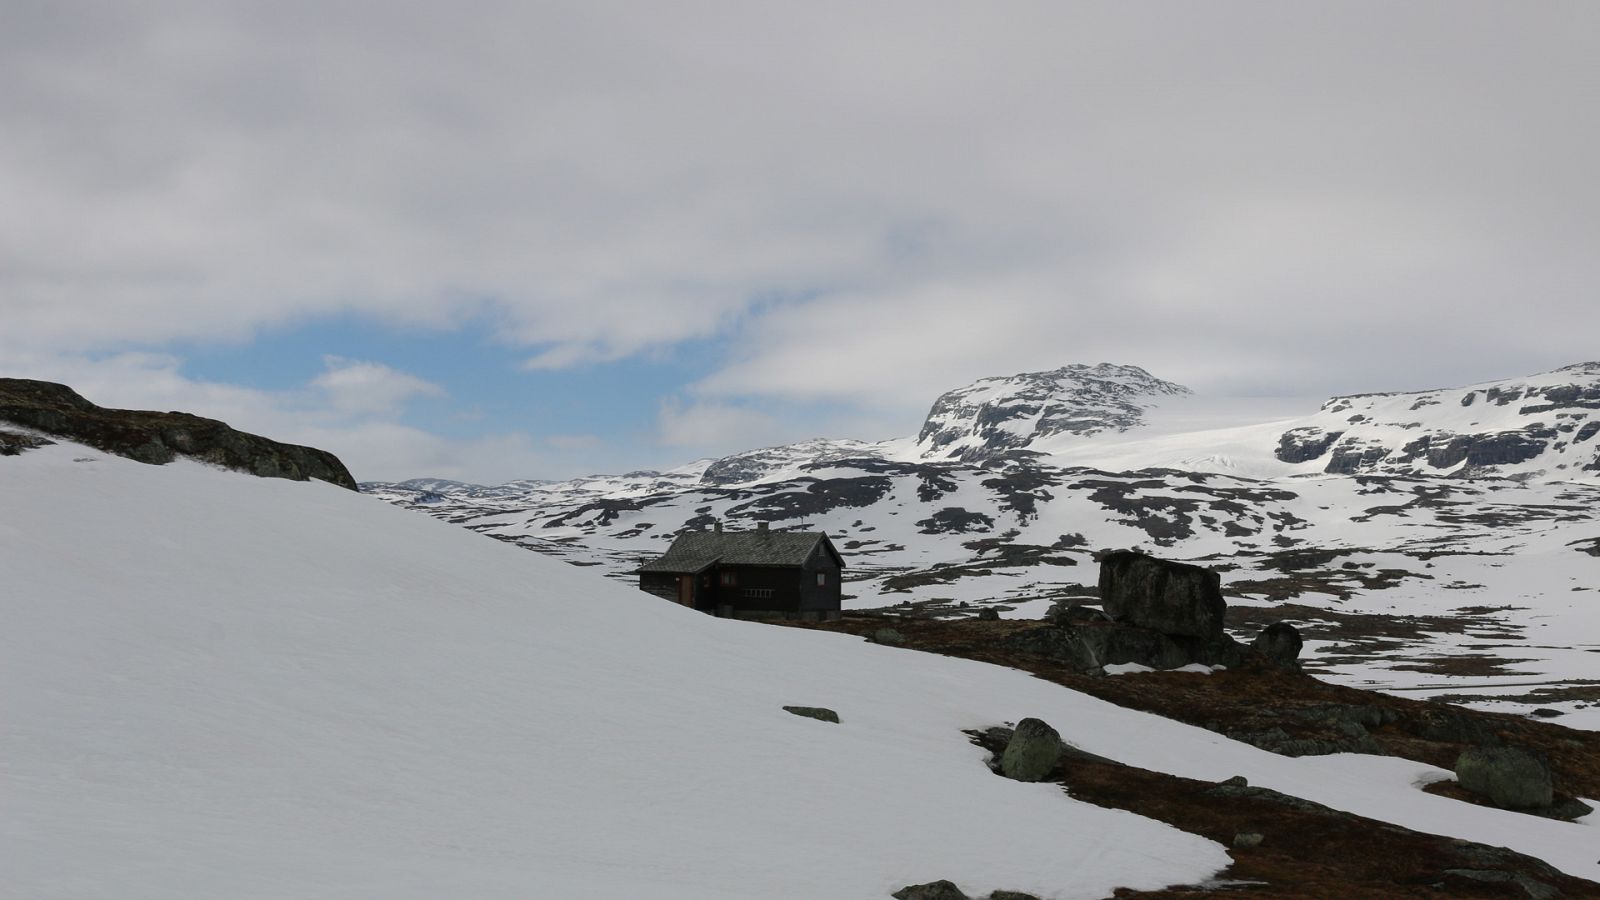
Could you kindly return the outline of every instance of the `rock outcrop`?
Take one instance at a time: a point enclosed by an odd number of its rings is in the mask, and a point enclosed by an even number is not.
[[[1100,589],[1102,607],[1114,619],[1168,635],[1212,639],[1222,637],[1226,605],[1221,595],[1219,575],[1203,567],[1167,561],[1132,551],[1113,551],[1101,558]]]
[[[144,463],[161,465],[183,456],[259,476],[300,480],[317,479],[357,491],[356,481],[336,455],[318,449],[282,443],[231,428],[223,422],[184,413],[110,409],[97,406],[64,385],[33,380],[0,378],[0,422],[9,422]]]
[[[955,883],[945,880],[940,880],[933,882],[908,886],[894,892],[891,896],[897,900],[971,900]]]
[[[1549,807],[1554,801],[1552,778],[1548,762],[1536,753],[1516,747],[1471,747],[1461,752],[1455,763],[1455,773],[1462,787],[1489,800],[1495,806],[1506,809],[1531,809]]]
[[[1197,663],[1209,666],[1236,667],[1243,662],[1248,650],[1223,631],[1222,620],[1227,607],[1220,595],[1220,576],[1201,567],[1163,561],[1137,553],[1115,552],[1102,556],[1101,582],[1102,600],[1109,615],[1082,605],[1055,606],[1046,618],[1050,624],[1014,631],[1000,639],[1010,649],[1045,657],[1083,673],[1099,672],[1106,665],[1136,664],[1163,671]]]
[[[55,443],[46,439],[33,435],[0,430],[0,456],[13,456],[18,455],[27,450],[33,449]]]
[[[1281,434],[1274,456],[1281,462],[1297,465],[1320,462],[1324,473],[1350,475],[1445,475],[1464,478],[1500,476],[1563,477],[1600,470],[1593,438],[1600,433],[1600,362],[1571,365],[1548,373],[1458,388],[1399,393],[1362,394],[1330,398],[1319,412]]]
[[[1005,777],[1020,781],[1033,782],[1044,780],[1059,762],[1063,752],[1063,746],[1059,733],[1045,722],[1035,718],[1026,718],[1019,722],[1006,747],[1000,761],[1000,771]]]
[[[1284,622],[1276,622],[1263,629],[1252,642],[1252,649],[1266,658],[1280,665],[1291,666],[1298,666],[1298,657],[1303,646],[1303,638],[1294,626]]]

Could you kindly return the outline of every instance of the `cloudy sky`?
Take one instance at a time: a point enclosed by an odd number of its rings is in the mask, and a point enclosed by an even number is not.
[[[188,410],[340,453],[363,480],[435,475],[490,481],[671,465],[704,455],[816,436],[878,438],[913,432],[936,394],[982,376],[1100,361],[1135,363],[1203,392],[1231,396],[1308,396],[1471,383],[1600,357],[1600,3],[1184,2],[426,3],[0,0],[0,374],[66,381],[100,404]]]

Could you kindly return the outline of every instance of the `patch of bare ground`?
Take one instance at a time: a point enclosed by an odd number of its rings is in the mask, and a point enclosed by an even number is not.
[[[1447,655],[1422,657],[1411,661],[1398,663],[1388,666],[1390,670],[1414,672],[1442,676],[1491,677],[1520,676],[1534,674],[1507,668],[1517,664],[1537,661],[1529,658],[1508,658],[1482,653],[1458,653]]]
[[[1441,675],[1496,677],[1526,674],[1507,667],[1534,660],[1485,653],[1419,654],[1406,658],[1393,657],[1397,647],[1425,647],[1431,639],[1443,635],[1466,635],[1495,640],[1524,640],[1504,621],[1486,618],[1488,614],[1510,611],[1509,607],[1467,607],[1456,611],[1461,615],[1412,616],[1341,612],[1302,604],[1282,603],[1269,607],[1229,606],[1226,621],[1230,628],[1245,632],[1256,631],[1276,621],[1287,621],[1295,625],[1306,640],[1336,642],[1301,660],[1308,670],[1317,671],[1330,666],[1369,662],[1377,651],[1394,660],[1391,669]]]
[[[1454,703],[1487,699],[1535,705],[1562,702],[1575,702],[1593,704],[1600,704],[1600,681],[1581,679],[1558,685],[1545,685],[1524,693],[1516,694],[1497,693],[1492,695],[1458,694],[1436,695],[1434,700],[1444,703]]]
[[[1579,796],[1600,797],[1600,733],[1572,729],[1555,723],[1459,707],[1440,702],[1395,696],[1324,682],[1308,674],[1253,662],[1239,668],[1205,675],[1177,672],[1154,672],[1110,677],[1080,674],[1059,663],[1002,645],[1001,639],[1017,631],[1041,626],[1036,620],[974,620],[890,619],[850,615],[831,623],[788,623],[803,627],[865,635],[888,624],[903,635],[905,647],[1011,667],[1125,707],[1147,711],[1224,734],[1246,734],[1277,728],[1293,739],[1330,740],[1342,734],[1343,721],[1360,721],[1382,752],[1450,769],[1462,748],[1481,743],[1507,743],[1542,750],[1550,757],[1558,789]]]
[[[1234,782],[1213,783],[1172,776],[1074,752],[1051,775],[1072,798],[1099,806],[1132,811],[1229,846],[1232,864],[1209,885],[1174,886],[1160,891],[1117,890],[1113,897],[1148,900],[1216,895],[1341,900],[1352,898],[1485,898],[1528,897],[1524,884],[1547,887],[1570,897],[1596,896],[1600,885],[1566,875],[1539,860],[1507,850],[1418,832],[1339,811],[1281,793]],[[973,742],[997,755],[1004,750],[1004,728],[968,733]],[[1234,847],[1237,835],[1261,835],[1259,845]],[[1494,873],[1505,881],[1483,881],[1463,873]]]
[[[785,623],[799,627],[866,635],[887,625],[901,633],[904,647],[1011,667],[1124,707],[1149,712],[1252,742],[1268,732],[1283,752],[1315,751],[1318,746],[1348,746],[1351,729],[1359,725],[1369,752],[1392,755],[1450,769],[1463,748],[1481,744],[1510,744],[1541,751],[1549,758],[1556,792],[1566,796],[1600,797],[1600,734],[1570,729],[1553,723],[1382,694],[1322,682],[1310,675],[1257,662],[1207,675],[1176,672],[1154,672],[1111,677],[1080,674],[1050,660],[1003,646],[1006,635],[1041,625],[1034,620],[938,620],[849,615],[833,623]],[[1235,882],[1116,895],[1120,897],[1167,898],[1240,894],[1289,898],[1529,897],[1517,881],[1480,881],[1448,871],[1505,872],[1556,887],[1570,897],[1600,897],[1600,885],[1559,874],[1538,860],[1437,836],[1412,832],[1255,789],[1220,798],[1213,785],[1099,760],[1073,759],[1062,775],[1062,782],[1077,799],[1148,816],[1231,846],[1235,834],[1255,832],[1266,836],[1260,847],[1233,850],[1234,866],[1221,877]]]
[[[1304,604],[1282,603],[1267,607],[1229,605],[1225,621],[1230,628],[1253,631],[1277,621],[1293,621],[1305,639],[1352,642],[1395,641],[1417,642],[1438,634],[1463,634],[1482,621],[1470,615],[1454,616],[1414,616],[1342,612]]]
[[[1463,788],[1458,782],[1447,780],[1426,785],[1421,789],[1427,793],[1489,808],[1495,808],[1488,800]],[[1554,796],[1552,806],[1548,811],[1532,813],[1552,818],[1569,819],[1580,817],[1587,814],[1582,810],[1589,809],[1588,804],[1582,803],[1581,799],[1557,792]],[[1578,809],[1573,809],[1574,803],[1578,804]]]

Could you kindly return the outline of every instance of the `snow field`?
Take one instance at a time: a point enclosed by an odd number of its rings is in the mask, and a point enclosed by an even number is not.
[[[1128,813],[1079,804],[1051,785],[1016,784],[992,775],[960,730],[1037,715],[1085,750],[1144,767],[1213,781],[1242,773],[1253,783],[1402,825],[1520,849],[1580,877],[1600,878],[1595,828],[1470,806],[1420,793],[1417,784],[1449,775],[1410,761],[1370,757],[1282,758],[1176,722],[1115,707],[1011,670],[864,643],[848,637],[708,618],[570,566],[327,485],[260,480],[182,462],[158,469],[62,444],[0,461],[0,595],[8,626],[0,632],[0,868],[16,897],[491,897],[876,898],[908,883],[948,877],[976,896],[999,887],[1065,899],[1203,880],[1228,863],[1221,846]],[[837,726],[785,714],[783,703],[833,707],[843,719]]]

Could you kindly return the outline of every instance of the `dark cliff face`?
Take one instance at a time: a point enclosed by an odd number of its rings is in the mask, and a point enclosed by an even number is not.
[[[318,479],[357,491],[355,479],[335,455],[318,449],[282,443],[234,429],[219,421],[183,413],[110,409],[97,406],[64,385],[32,380],[0,378],[0,422],[10,422],[148,464],[166,464],[181,455],[263,477],[275,477],[296,480]]]

